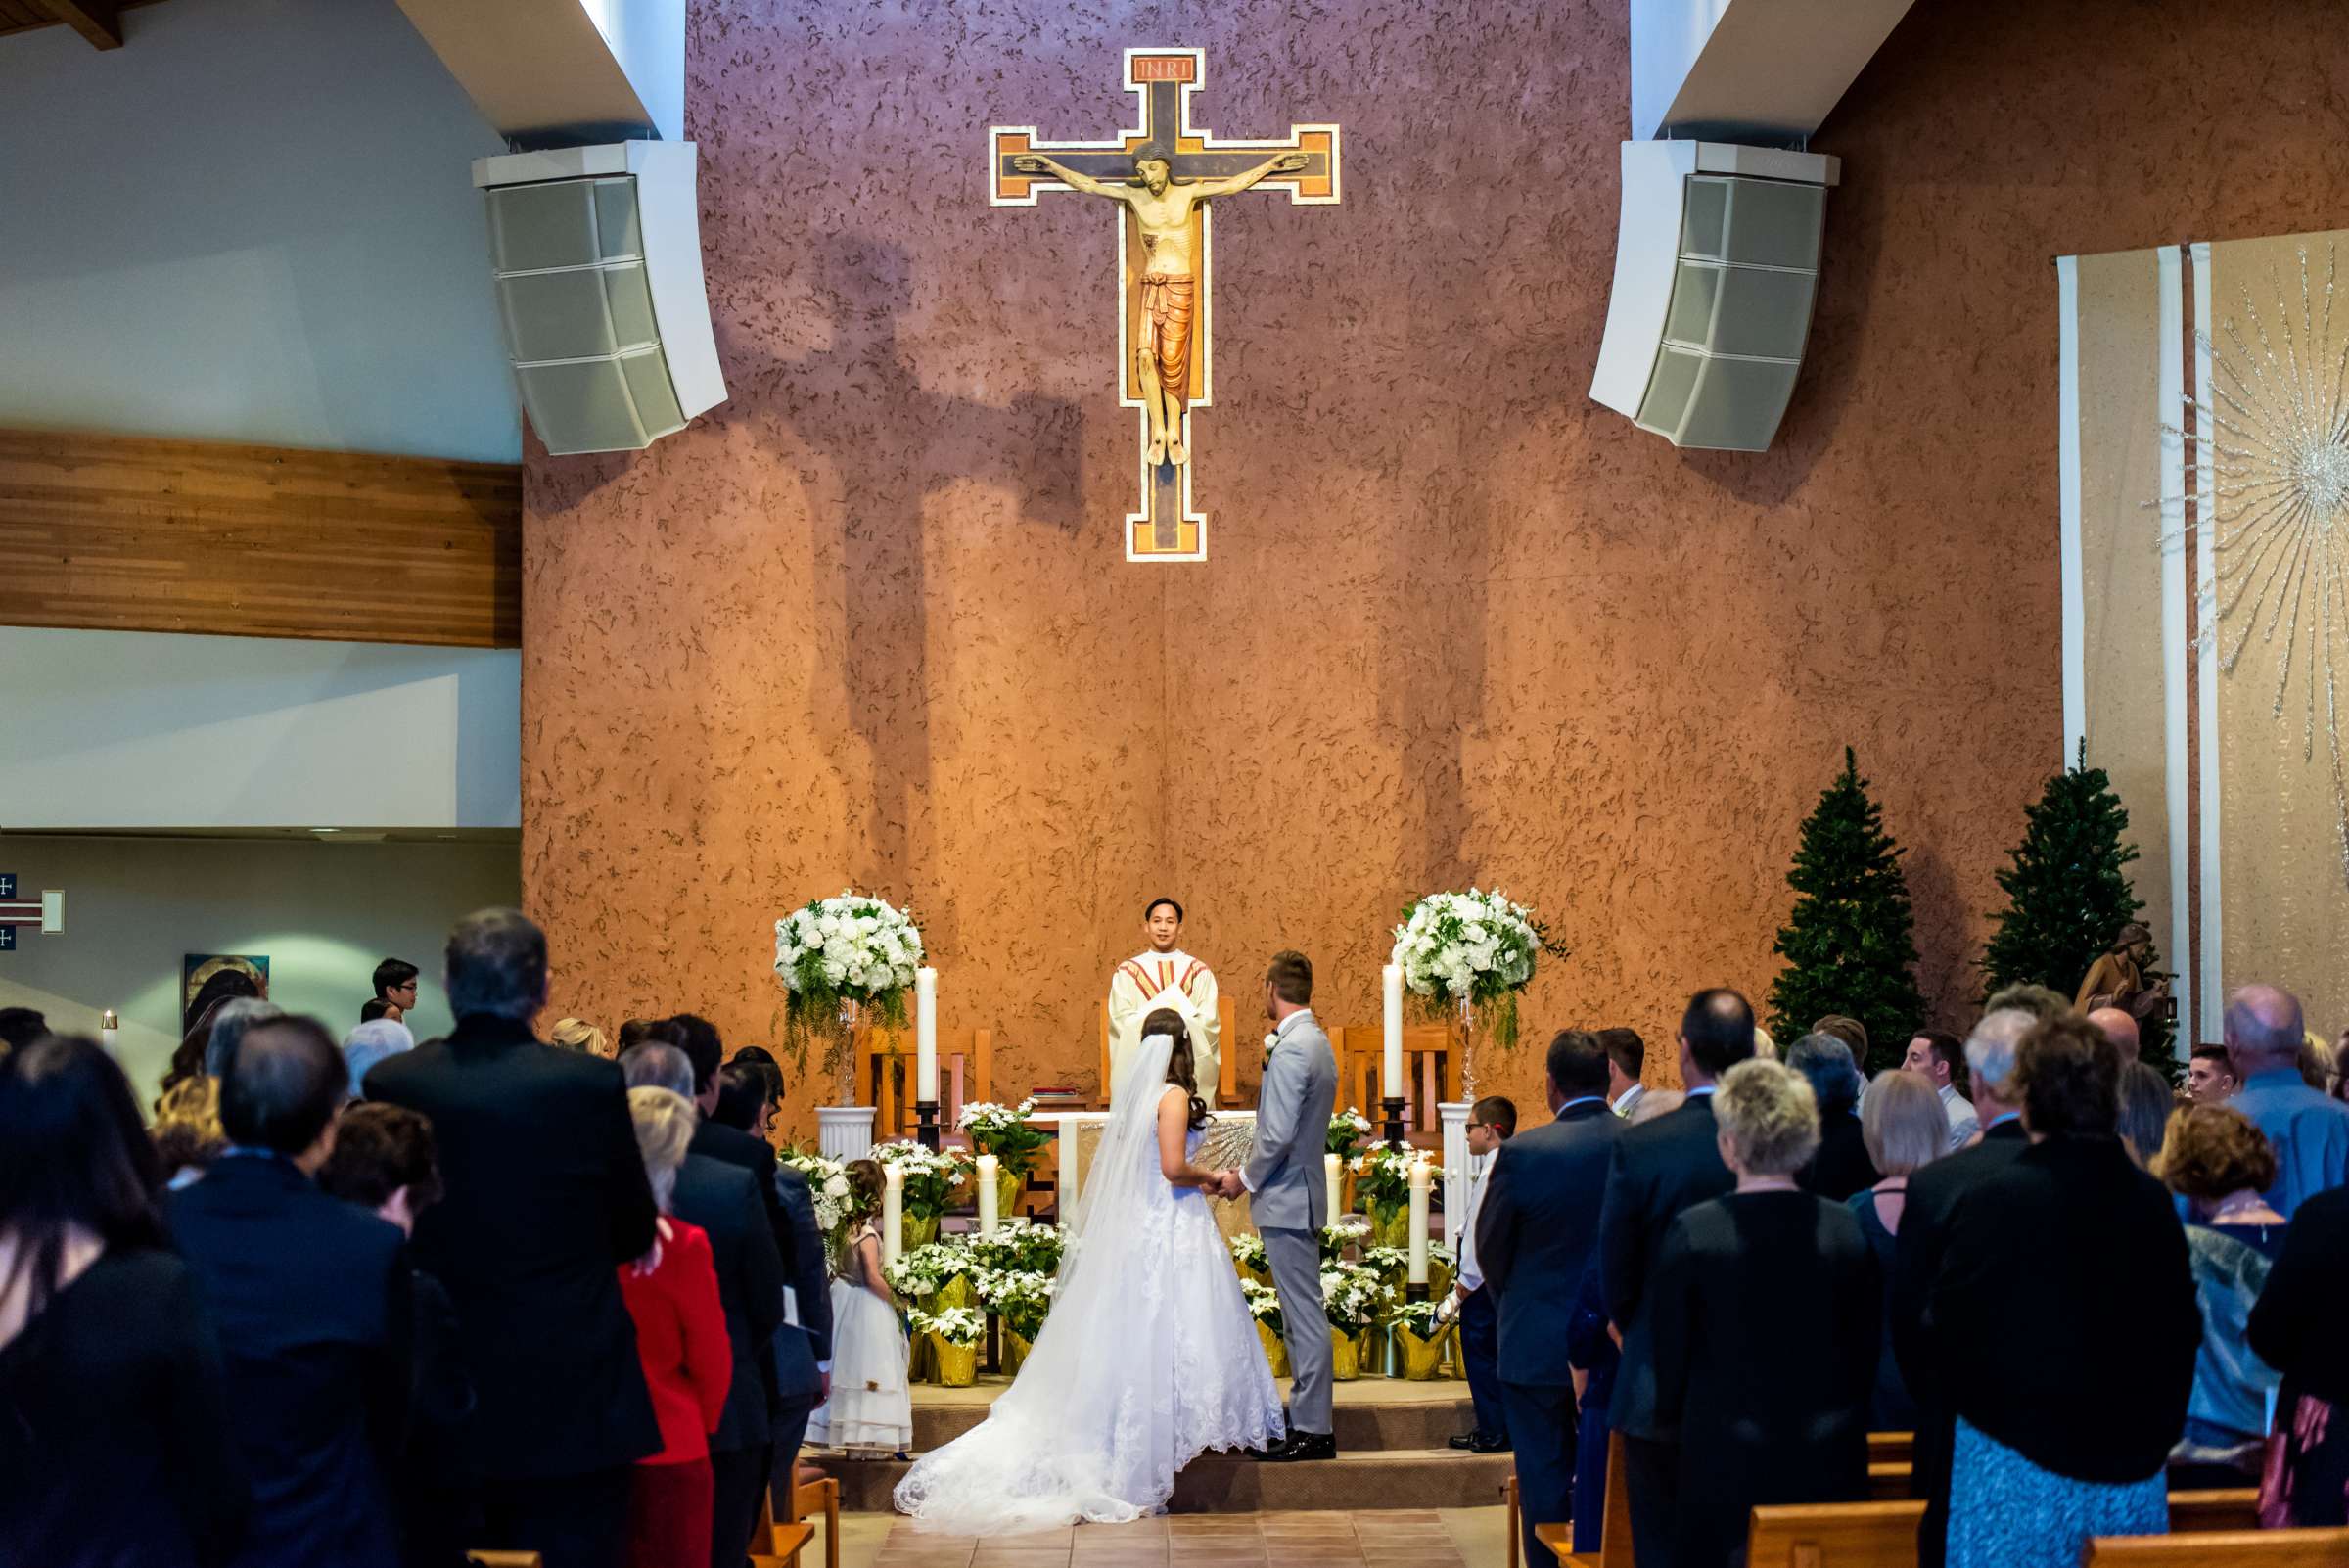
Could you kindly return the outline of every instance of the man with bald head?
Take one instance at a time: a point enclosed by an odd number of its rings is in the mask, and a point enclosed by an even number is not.
[[[2277,1158],[2278,1181],[2264,1196],[2271,1207],[2288,1219],[2301,1202],[2349,1178],[2349,1106],[2306,1084],[2297,1067],[2305,1030],[2301,1005],[2292,994],[2271,986],[2251,985],[2236,992],[2225,1014],[2225,1041],[2240,1084],[2231,1104],[2252,1120],[2266,1136]]]
[[[2141,1055],[2141,1038],[2138,1022],[2132,1014],[2117,1007],[2099,1007],[2087,1014],[2087,1022],[2097,1029],[2115,1047],[2124,1065],[2139,1060]]]

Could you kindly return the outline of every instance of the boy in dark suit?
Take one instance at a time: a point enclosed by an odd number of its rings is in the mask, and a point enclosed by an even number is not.
[[[1577,1412],[1568,1349],[1571,1313],[1597,1239],[1600,1202],[1613,1148],[1627,1126],[1610,1112],[1605,1097],[1608,1056],[1592,1035],[1569,1030],[1554,1038],[1547,1056],[1547,1094],[1553,1121],[1502,1141],[1479,1207],[1475,1246],[1484,1287],[1497,1302],[1499,1394],[1516,1458],[1526,1562],[1540,1562],[1546,1553],[1534,1538],[1535,1527],[1571,1518]]]

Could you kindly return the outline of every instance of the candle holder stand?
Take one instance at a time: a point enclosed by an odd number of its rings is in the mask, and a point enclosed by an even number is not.
[[[1383,1137],[1389,1144],[1401,1144],[1405,1137],[1404,1119],[1405,1101],[1402,1095],[1387,1095],[1382,1102],[1385,1120]]]
[[[917,1139],[923,1147],[935,1152],[941,1148],[942,1133],[939,1122],[939,1103],[932,1099],[924,1099],[916,1101],[917,1126]]]

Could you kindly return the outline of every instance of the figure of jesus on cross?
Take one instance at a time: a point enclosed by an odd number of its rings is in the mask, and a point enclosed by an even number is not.
[[[1133,162],[1133,180],[1122,184],[1098,180],[1039,154],[1015,157],[1013,166],[1025,173],[1048,173],[1082,193],[1117,201],[1132,211],[1146,255],[1140,283],[1143,336],[1132,347],[1135,377],[1143,389],[1149,435],[1146,463],[1184,465],[1188,459],[1182,437],[1183,409],[1188,391],[1191,332],[1196,287],[1191,251],[1192,214],[1195,204],[1246,191],[1271,173],[1304,171],[1310,161],[1303,153],[1278,154],[1239,174],[1221,180],[1175,182],[1170,160],[1146,149]]]
[[[1212,403],[1210,203],[1261,187],[1285,189],[1292,203],[1322,206],[1339,201],[1338,126],[1292,125],[1285,140],[1226,143],[1191,126],[1188,96],[1202,85],[1205,55],[1198,49],[1128,49],[1126,86],[1141,100],[1141,122],[1114,140],[1046,142],[1033,125],[990,127],[990,202],[996,206],[1034,206],[1042,192],[1065,189],[1114,202],[1119,209],[1121,402],[1142,411],[1139,448],[1142,508],[1126,519],[1126,554],[1128,561],[1204,561],[1206,517],[1189,509],[1198,443],[1191,413]]]

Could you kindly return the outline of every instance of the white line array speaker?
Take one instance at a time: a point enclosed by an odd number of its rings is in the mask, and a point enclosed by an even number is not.
[[[631,141],[492,157],[474,161],[473,182],[485,193],[493,273],[506,342],[530,422],[551,453],[642,449],[725,397],[708,308],[698,235],[697,150],[693,143]]]
[[[1614,284],[1591,397],[1681,447],[1766,450],[1777,430],[1799,371],[1816,291],[1826,190],[1839,180],[1839,159],[1810,154],[1695,140],[1623,143],[1621,209]]]

